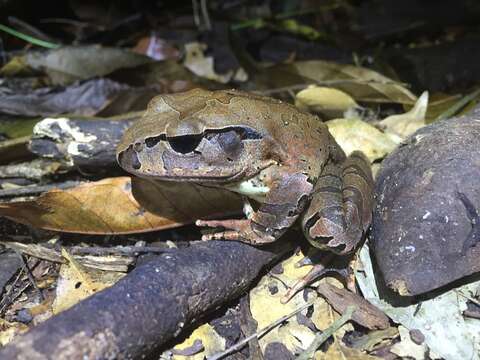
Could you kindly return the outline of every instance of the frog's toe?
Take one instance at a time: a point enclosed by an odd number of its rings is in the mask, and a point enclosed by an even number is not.
[[[304,266],[310,265],[314,265],[314,263],[310,257],[306,256],[301,259],[302,260],[297,261],[294,265],[295,268],[300,268]]]
[[[206,234],[202,236],[202,240],[204,241],[215,240],[241,240],[240,234],[236,231],[225,231],[223,232],[218,232],[210,234]]]
[[[244,231],[250,229],[250,221],[246,219],[240,219],[242,220],[234,219],[228,219],[224,220],[198,220],[194,223],[198,226],[203,227],[223,227],[227,229],[234,230],[238,232]]]

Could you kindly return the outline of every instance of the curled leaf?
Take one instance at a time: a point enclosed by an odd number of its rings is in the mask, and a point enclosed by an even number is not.
[[[429,94],[426,90],[418,99],[414,106],[407,112],[403,114],[392,115],[382,120],[379,124],[387,131],[404,138],[413,133],[420,128],[426,125],[425,120],[428,104]]]

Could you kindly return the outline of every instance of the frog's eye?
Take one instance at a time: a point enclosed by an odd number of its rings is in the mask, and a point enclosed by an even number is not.
[[[218,143],[227,155],[234,155],[238,153],[242,146],[242,140],[240,135],[235,131],[229,131],[222,133],[218,134],[217,139]]]
[[[186,154],[194,151],[198,146],[203,138],[202,134],[198,135],[187,135],[175,137],[167,138],[168,141],[171,147],[174,151],[179,153]]]

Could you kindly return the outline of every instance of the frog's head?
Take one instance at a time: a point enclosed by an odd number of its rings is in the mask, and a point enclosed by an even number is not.
[[[253,176],[272,163],[272,141],[262,129],[256,129],[251,124],[240,121],[238,115],[229,112],[228,101],[224,102],[212,95],[217,93],[198,90],[180,94],[159,96],[152,100],[144,117],[127,130],[117,150],[117,160],[121,167],[127,171],[138,176],[162,180],[187,181],[202,183],[226,183]]]

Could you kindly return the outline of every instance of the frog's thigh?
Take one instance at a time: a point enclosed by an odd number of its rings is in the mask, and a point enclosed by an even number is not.
[[[354,152],[341,164],[335,164],[331,163],[326,165],[314,188],[314,193],[309,207],[302,217],[302,225],[306,236],[314,246],[340,253],[350,252],[361,239],[363,231],[368,225],[371,219],[372,195],[373,183],[369,164],[364,155],[358,152]]]

